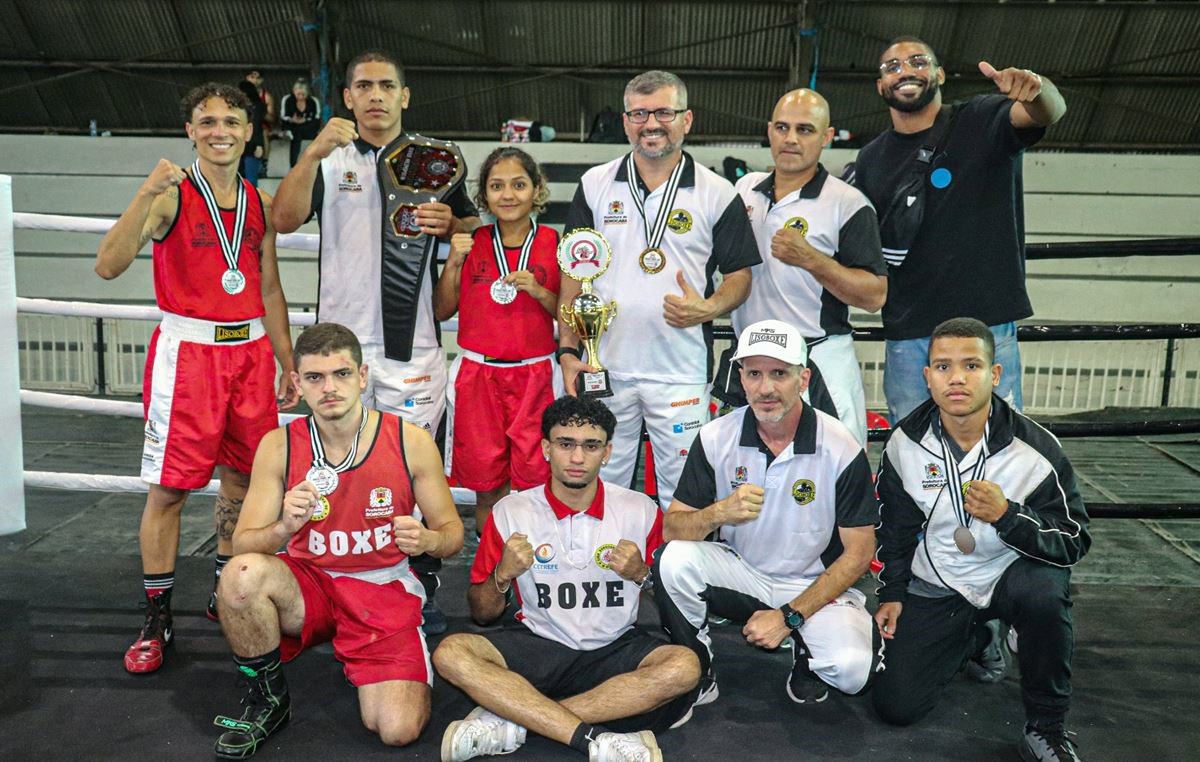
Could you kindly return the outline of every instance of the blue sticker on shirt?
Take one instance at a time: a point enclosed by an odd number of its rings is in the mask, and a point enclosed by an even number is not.
[[[943,189],[949,186],[952,181],[952,174],[950,170],[943,167],[934,170],[930,176],[930,181],[934,188]]]

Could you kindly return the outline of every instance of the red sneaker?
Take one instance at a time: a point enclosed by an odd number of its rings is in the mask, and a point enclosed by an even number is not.
[[[159,669],[163,662],[165,649],[173,642],[172,621],[171,613],[160,596],[148,597],[145,622],[139,637],[126,651],[124,659],[124,666],[129,673],[138,674],[153,672]]]

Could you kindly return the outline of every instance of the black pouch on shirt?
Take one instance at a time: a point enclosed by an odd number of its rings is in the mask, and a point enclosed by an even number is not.
[[[927,178],[935,158],[943,147],[958,110],[956,106],[942,106],[926,139],[909,162],[909,169],[897,187],[886,209],[881,211],[879,217],[880,234],[883,256],[889,266],[898,267],[902,265],[921,226],[925,215]]]

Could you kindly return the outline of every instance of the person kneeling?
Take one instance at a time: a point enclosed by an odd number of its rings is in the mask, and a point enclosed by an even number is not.
[[[588,754],[591,760],[662,760],[654,732],[682,725],[689,717],[700,675],[698,658],[687,648],[671,645],[635,628],[640,590],[649,587],[649,557],[661,544],[661,512],[647,496],[599,481],[598,472],[611,455],[615,417],[598,401],[564,396],[547,407],[542,420],[542,451],[550,465],[551,479],[542,487],[511,494],[498,502],[485,525],[471,574],[468,597],[472,619],[482,625],[500,620],[514,584],[518,593],[517,624],[485,635],[457,634],[447,637],[432,656],[437,672],[480,704],[466,719],[449,724],[442,741],[441,760],[454,762],[482,755],[510,753],[523,744],[527,729]]]
[[[233,538],[236,555],[225,568],[218,589],[220,621],[248,690],[241,719],[218,717],[215,724],[224,729],[214,748],[219,758],[240,759],[253,755],[261,743],[290,718],[290,698],[281,665],[308,647],[330,641],[349,682],[357,688],[363,723],[386,744],[399,746],[414,742],[429,719],[432,676],[420,624],[424,590],[409,568],[408,557],[424,553],[445,558],[461,549],[463,528],[455,509],[435,443],[427,432],[392,415],[365,408],[359,398],[368,381],[358,339],[345,327],[328,322],[305,330],[294,345],[298,371],[293,376],[313,414],[267,434],[257,448],[249,490]],[[411,515],[418,502],[429,528]],[[288,553],[274,556],[275,550],[286,543]]]

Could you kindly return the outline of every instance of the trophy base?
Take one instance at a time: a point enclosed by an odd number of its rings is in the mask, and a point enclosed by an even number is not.
[[[595,372],[582,372],[576,378],[576,390],[579,397],[586,398],[604,398],[614,396],[607,369]]]

